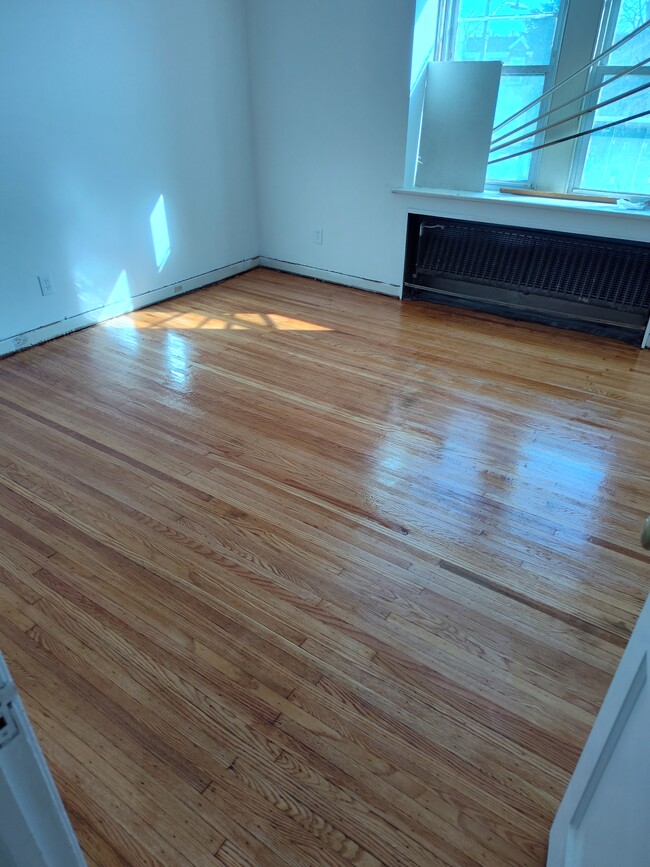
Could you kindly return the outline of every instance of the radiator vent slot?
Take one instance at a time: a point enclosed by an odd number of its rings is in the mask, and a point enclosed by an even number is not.
[[[551,320],[554,316],[594,321],[642,331],[650,313],[650,245],[646,244],[523,228],[410,215],[405,277],[405,289],[439,290],[448,296],[470,299],[475,295],[483,309],[491,300],[496,306],[541,311]]]

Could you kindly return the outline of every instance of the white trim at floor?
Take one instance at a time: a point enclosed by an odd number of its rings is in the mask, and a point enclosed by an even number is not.
[[[258,267],[261,262],[257,257],[239,261],[185,280],[181,280],[164,287],[148,291],[133,297],[127,302],[121,302],[82,313],[8,338],[0,341],[0,357],[11,354],[15,352],[50,340],[141,308],[149,306],[240,274]],[[183,288],[179,291],[175,291],[178,286]]]
[[[386,283],[335,271],[331,271],[277,259],[260,256],[259,265],[270,269],[294,274],[319,280],[400,298],[403,290],[400,285]]]

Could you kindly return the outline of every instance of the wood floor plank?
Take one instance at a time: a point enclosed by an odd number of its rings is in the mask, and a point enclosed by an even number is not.
[[[549,825],[648,590],[650,559],[638,546],[639,523],[650,508],[650,354],[612,341],[420,303],[410,303],[260,269],[0,360],[0,649],[6,655],[90,865],[367,865],[542,867]]]

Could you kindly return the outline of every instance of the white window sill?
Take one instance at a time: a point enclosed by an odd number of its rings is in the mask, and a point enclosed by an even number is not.
[[[625,210],[615,205],[539,197],[520,196],[492,191],[476,192],[426,188],[412,188],[398,187],[391,190],[394,194],[435,199],[446,199],[462,201],[473,201],[521,206],[529,208],[534,207],[560,209],[564,211],[589,212],[595,212],[613,215],[623,218],[630,218],[650,221],[650,209],[638,210]]]

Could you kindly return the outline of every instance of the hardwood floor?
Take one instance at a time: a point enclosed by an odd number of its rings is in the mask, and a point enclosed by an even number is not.
[[[499,865],[543,865],[550,823],[649,587],[650,557],[639,546],[640,525],[650,507],[650,353],[598,338],[393,299],[260,270],[0,361],[0,642],[91,865]]]

